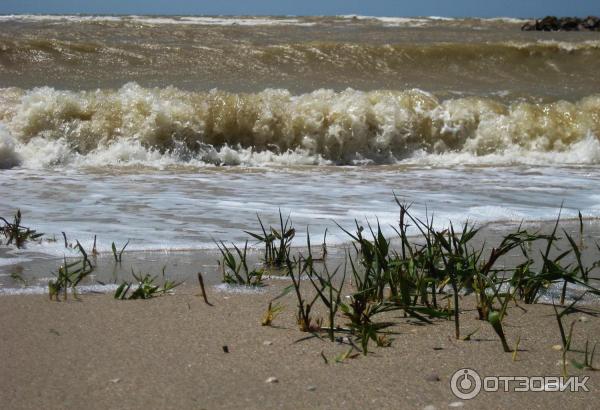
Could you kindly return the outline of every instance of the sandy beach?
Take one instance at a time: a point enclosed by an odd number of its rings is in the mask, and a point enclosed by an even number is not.
[[[336,343],[328,340],[324,332],[319,339],[299,330],[296,320],[296,299],[291,293],[277,300],[285,308],[269,327],[260,324],[269,302],[280,295],[291,279],[275,276],[266,280],[264,288],[224,287],[216,262],[219,256],[213,252],[193,252],[168,255],[126,254],[118,272],[123,279],[131,268],[155,273],[163,262],[178,280],[186,281],[171,294],[147,300],[114,300],[112,291],[107,294],[81,294],[81,300],[50,301],[47,295],[0,296],[0,326],[3,330],[0,357],[4,369],[0,374],[1,408],[224,408],[353,408],[447,408],[453,406],[501,408],[511,406],[534,408],[593,408],[600,380],[597,372],[567,367],[569,376],[589,376],[588,392],[482,392],[473,400],[459,400],[450,390],[450,380],[457,369],[470,368],[485,376],[562,376],[559,328],[551,304],[511,304],[503,326],[511,347],[521,338],[515,361],[512,354],[503,352],[499,339],[488,322],[477,320],[474,295],[462,297],[460,321],[462,337],[476,331],[469,341],[454,339],[454,321],[433,318],[428,325],[397,311],[381,315],[377,321],[391,321],[389,347],[378,347],[371,342],[367,357],[359,353],[359,342],[338,331]],[[600,339],[597,298],[586,297],[579,309],[566,317],[565,324],[575,321],[572,346],[567,358],[582,361],[586,339],[591,345]],[[515,226],[508,224],[484,226],[478,245],[494,246]],[[195,267],[205,272],[208,300],[213,306],[205,305],[192,271]],[[327,263],[332,266],[342,262],[346,246],[330,247]],[[584,241],[590,245],[598,238],[597,222],[587,221]],[[102,256],[96,263],[106,275],[118,265]],[[24,276],[41,269],[50,270],[52,261],[23,268]],[[323,304],[316,304],[314,317],[327,317]],[[578,229],[576,221],[565,221],[561,226],[571,232]],[[543,232],[553,229],[550,223],[530,224]],[[306,295],[314,294],[307,279],[301,286]],[[595,255],[588,246],[584,255],[589,265]],[[335,361],[353,346],[351,358]],[[338,313],[338,326],[348,322]],[[349,282],[343,294],[353,293]],[[257,259],[261,252],[253,251],[252,258]],[[278,382],[267,383],[273,376]]]
[[[209,300],[214,306],[206,305],[193,286],[177,289],[176,294],[143,301],[117,301],[110,295],[84,295],[81,301],[51,302],[44,296],[0,297],[0,325],[2,329],[0,388],[1,407],[14,409],[37,408],[254,408],[334,408],[359,409],[367,407],[388,408],[446,408],[453,403],[462,402],[469,408],[594,408],[600,379],[597,372],[569,369],[569,374],[588,376],[590,392],[482,393],[471,401],[462,401],[453,396],[449,384],[452,374],[460,368],[473,368],[482,375],[561,376],[561,352],[552,348],[561,341],[551,306],[529,305],[526,313],[517,308],[511,308],[505,323],[507,337],[512,344],[520,334],[521,340],[516,361],[512,361],[512,354],[504,352],[490,325],[476,320],[476,312],[467,308],[460,316],[464,333],[481,328],[470,341],[458,341],[453,338],[453,322],[439,319],[426,326],[395,313],[391,347],[371,347],[371,354],[335,363],[335,356],[348,350],[348,345],[315,338],[300,341],[309,334],[299,331],[295,321],[294,299],[289,295],[281,301],[287,307],[270,327],[260,325],[268,300],[280,292],[282,281],[270,281],[261,294],[229,294],[209,289]],[[594,314],[577,313],[569,316],[569,320],[576,320],[573,347],[581,350],[586,340],[600,340],[600,323]],[[277,378],[278,383],[265,383],[270,376]],[[330,361],[325,364],[321,351]],[[229,353],[222,351],[228,345]]]

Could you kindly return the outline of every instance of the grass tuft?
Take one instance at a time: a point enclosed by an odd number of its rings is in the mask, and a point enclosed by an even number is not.
[[[60,301],[61,294],[64,301],[66,301],[68,297],[68,291],[70,288],[75,299],[78,299],[76,288],[82,280],[88,276],[94,269],[94,268],[88,258],[87,254],[79,242],[78,240],[76,243],[76,247],[82,255],[81,259],[70,263],[67,262],[66,257],[63,259],[64,263],[58,268],[57,272],[53,273],[56,279],[49,281],[48,286],[50,300]]]
[[[263,316],[261,323],[262,326],[271,326],[273,322],[279,314],[283,311],[284,307],[281,305],[277,303],[273,306],[273,302],[269,302],[268,308]]]
[[[167,268],[163,268],[161,278],[162,276],[162,284],[158,284],[158,275],[154,276],[149,274],[135,273],[132,268],[132,275],[136,283],[124,281],[116,290],[114,296],[115,299],[124,300],[149,299],[170,293],[175,288],[181,284],[181,282],[176,282],[166,279],[165,270]]]
[[[248,265],[247,256],[247,250],[248,244],[246,240],[243,250],[232,243],[233,250],[227,247],[223,242],[217,243],[218,248],[221,253],[222,258],[219,263],[222,269],[223,283],[234,285],[254,286],[264,286],[262,278],[264,274],[263,269],[250,269]]]
[[[270,226],[268,230],[265,227],[259,215],[256,215],[261,228],[261,233],[255,233],[247,231],[244,232],[260,242],[264,244],[264,263],[269,266],[273,266],[277,268],[281,268],[285,267],[291,247],[292,241],[295,235],[295,229],[289,216],[284,220],[281,210],[279,210],[279,218],[280,224],[279,229]]]
[[[0,233],[5,237],[7,246],[13,244],[18,248],[22,248],[27,241],[35,241],[42,237],[43,234],[22,225],[22,216],[19,208],[14,216],[12,223],[0,216],[0,220],[4,225],[0,229]]]
[[[115,243],[113,241],[111,245],[111,246],[115,262],[120,263],[122,262],[122,257],[125,250],[129,243],[129,241],[127,241],[121,249],[117,253],[117,248]],[[94,242],[94,247],[95,245],[95,240]]]

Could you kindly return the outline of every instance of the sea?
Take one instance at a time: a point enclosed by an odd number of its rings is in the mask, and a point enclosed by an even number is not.
[[[258,216],[266,225],[279,223],[279,214],[292,219],[300,246],[308,233],[320,239],[326,230],[328,243],[345,243],[349,238],[339,229],[377,223],[391,236],[399,218],[395,199],[412,204],[411,211],[420,218],[433,218],[438,226],[469,221],[478,224],[555,220],[562,205],[562,217],[596,220],[600,215],[600,32],[521,32],[525,20],[504,18],[489,19],[411,18],[358,16],[283,17],[62,15],[1,15],[0,20],[0,215],[10,220],[19,208],[25,224],[54,239],[3,254],[0,265],[7,266],[34,258],[60,258],[75,251],[65,249],[62,234],[90,249],[96,236],[98,251],[110,253],[112,241],[120,246],[128,241],[127,251],[168,252],[214,249],[217,241],[256,245],[244,231],[258,231]]]

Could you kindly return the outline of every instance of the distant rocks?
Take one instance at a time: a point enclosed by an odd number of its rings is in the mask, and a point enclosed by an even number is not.
[[[539,19],[534,22],[528,22],[523,25],[521,29],[523,31],[600,31],[600,17],[590,16],[584,18],[566,17],[559,18],[554,16],[549,16]]]

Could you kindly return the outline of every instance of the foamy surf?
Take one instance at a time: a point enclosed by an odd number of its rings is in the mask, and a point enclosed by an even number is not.
[[[14,288],[8,288],[0,287],[0,296],[36,295],[41,295],[48,294],[48,286],[24,286],[26,287]],[[79,294],[102,293],[102,294],[114,292],[118,288],[118,284],[113,284],[103,285],[97,284],[95,285],[78,285],[76,292]],[[73,294],[72,289],[67,289],[68,293]]]
[[[194,166],[214,165],[278,165],[386,164],[423,162],[433,164],[596,164],[600,162],[598,136],[600,132],[600,96],[593,95],[574,102],[562,101],[539,103],[517,101],[507,104],[492,98],[475,97],[441,100],[429,93],[417,89],[402,91],[382,90],[366,92],[350,89],[340,92],[323,89],[295,96],[285,89],[269,89],[258,93],[238,94],[215,90],[208,92],[190,92],[171,87],[150,89],[131,83],[117,90],[63,91],[48,87],[25,90],[13,88],[5,89],[0,102],[0,166],[5,169],[20,165],[26,167],[132,165],[163,167],[182,164]]]
[[[301,21],[296,18],[266,17],[238,17],[216,16],[140,16],[134,15],[122,16],[100,15],[54,15],[20,14],[18,15],[0,15],[0,22],[4,21],[31,22],[78,23],[98,23],[111,22],[156,25],[195,25],[218,26],[280,26],[293,25],[310,27],[316,23]]]
[[[435,227],[442,229],[451,221],[457,225],[469,220],[479,225],[494,222],[542,221],[555,219],[562,202],[562,218],[577,218],[579,210],[588,221],[600,217],[600,205],[596,187],[599,182],[596,166],[554,167],[506,166],[448,167],[412,164],[370,167],[303,166],[299,167],[204,167],[189,169],[178,167],[159,170],[152,168],[117,168],[113,167],[73,169],[65,168],[33,169],[16,168],[2,171],[2,196],[0,200],[0,215],[10,217],[20,206],[26,225],[46,234],[46,240],[39,244],[31,243],[8,257],[44,257],[56,259],[79,257],[76,250],[64,247],[61,232],[66,232],[69,242],[79,241],[89,253],[96,235],[98,251],[110,258],[112,241],[119,250],[128,240],[127,251],[158,255],[181,251],[215,250],[215,239],[242,246],[247,239],[250,247],[260,249],[261,245],[252,240],[244,231],[259,232],[257,212],[265,224],[278,225],[277,215],[280,208],[284,215],[290,215],[297,229],[296,246],[305,246],[308,227],[314,244],[319,244],[327,228],[328,245],[348,243],[348,238],[335,224],[354,231],[356,219],[361,225],[380,223],[385,234],[393,238],[398,220],[398,210],[393,197],[394,192],[404,201],[412,202],[414,215],[424,219],[428,211],[435,213]]]
[[[125,23],[159,25],[172,25],[243,26],[286,26],[290,25],[310,27],[320,23],[319,17],[281,16],[157,16],[131,15],[88,15],[82,14],[74,15],[15,14],[11,15],[0,15],[0,22],[29,22],[33,23],[42,22],[65,23]],[[437,16],[417,17],[373,16],[349,14],[337,16],[338,24],[347,21],[366,21],[372,23],[379,23],[385,26],[398,27],[406,26],[411,27],[422,27],[427,24],[433,24],[440,22],[468,21],[472,19],[463,19]],[[506,17],[476,19],[486,22],[499,22],[511,24],[522,24],[530,20]],[[328,22],[333,20],[327,16],[320,16]]]
[[[0,267],[3,266],[10,266],[30,262],[32,259],[24,257],[19,257],[3,256],[1,257],[0,258]],[[4,273],[2,276],[6,276]]]
[[[256,286],[234,285],[229,284],[225,283],[223,283],[213,286],[214,290],[220,293],[231,294],[244,294],[248,295],[265,293],[267,289],[264,287]]]
[[[566,303],[573,303],[576,299],[578,304],[589,305],[598,305],[600,302],[597,295],[594,295],[588,292],[589,288],[581,285],[568,283],[566,286],[565,299]],[[537,302],[540,303],[553,304],[557,304],[561,297],[563,290],[563,284],[554,283],[542,292]],[[595,287],[597,286],[597,281],[593,280],[591,284]]]
[[[431,22],[440,21],[440,20],[434,17],[430,18],[395,17],[387,16],[372,16],[349,14],[351,15],[340,15],[339,18],[352,21],[365,21],[379,23],[385,26],[392,27],[421,27]]]

